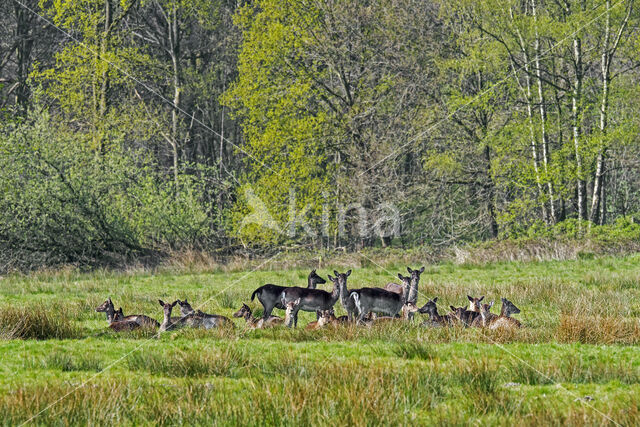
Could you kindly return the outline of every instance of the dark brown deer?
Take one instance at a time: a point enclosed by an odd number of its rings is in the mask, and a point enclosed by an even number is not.
[[[285,308],[280,299],[282,292],[288,287],[271,284],[265,284],[255,290],[251,296],[251,301],[253,301],[256,296],[264,308],[263,317],[264,319],[268,319],[271,315],[273,308],[283,309]],[[326,280],[319,276],[314,268],[308,276],[308,289],[316,289],[317,285],[326,283]]]
[[[251,308],[247,305],[243,303],[241,308],[233,314],[233,317],[240,318],[244,318],[248,327],[251,329],[258,329],[270,327],[279,325],[283,324],[283,318],[276,316],[270,316],[266,321],[263,317],[257,318],[253,317]]]
[[[127,316],[123,316],[122,321],[133,321],[137,323],[141,326],[147,327],[158,328],[160,325],[156,320],[148,316],[144,315],[131,315]],[[97,312],[105,312],[107,316],[107,320],[114,315],[115,311],[114,306],[110,297],[99,306],[96,309]]]
[[[463,306],[459,307],[450,306],[452,311],[450,315],[453,318],[457,321],[457,323],[465,327],[471,326],[474,320],[479,317],[480,313],[472,311],[467,310],[467,308]]]
[[[439,315],[437,309],[437,305],[436,305],[438,298],[436,297],[427,302],[424,306],[419,309],[420,313],[429,315],[429,321],[423,323],[424,326],[430,326],[434,327],[449,326],[453,325],[454,321],[451,314],[443,315]]]
[[[196,327],[202,327],[206,329],[210,329],[222,327],[234,327],[233,322],[228,318],[224,316],[213,314],[208,314],[199,310],[195,311],[186,299],[182,301],[178,299],[177,301],[180,306],[180,309],[182,317],[186,317],[191,316],[191,326]]]
[[[300,310],[314,312],[318,310],[326,310],[332,308],[338,299],[340,294],[340,287],[338,278],[328,277],[334,284],[332,292],[330,293],[323,290],[295,287],[285,288],[281,294],[281,300],[284,307],[290,302],[300,299],[300,303],[292,310],[293,323],[297,328],[297,323],[298,313]]]

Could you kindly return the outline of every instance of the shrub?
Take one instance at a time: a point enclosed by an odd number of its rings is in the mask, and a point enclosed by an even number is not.
[[[119,141],[111,141],[106,150],[98,151],[76,134],[60,126],[54,125],[45,113],[37,112],[25,123],[17,125],[6,125],[0,132],[0,265],[23,269],[55,264],[93,265],[119,261],[126,257],[156,254],[178,247],[194,245],[208,237],[210,225],[202,188],[193,176],[179,175],[177,182],[163,175],[148,153],[141,150],[125,149]]]

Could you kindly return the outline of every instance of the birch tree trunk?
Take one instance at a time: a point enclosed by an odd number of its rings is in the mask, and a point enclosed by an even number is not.
[[[549,200],[549,220],[552,224],[556,222],[555,201],[553,185],[549,177],[549,139],[547,129],[547,108],[544,93],[540,56],[540,38],[538,29],[537,8],[536,0],[531,0],[531,4],[535,27],[535,55],[534,59],[535,63],[537,82],[540,117],[542,152],[542,159]]]

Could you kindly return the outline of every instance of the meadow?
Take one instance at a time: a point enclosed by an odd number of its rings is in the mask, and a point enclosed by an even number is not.
[[[315,316],[302,312],[298,329],[245,330],[243,319],[234,319],[236,329],[213,331],[185,329],[157,335],[153,331],[111,332],[103,314],[94,311],[108,296],[128,314],[146,314],[162,321],[162,310],[157,301],[187,298],[197,309],[230,317],[245,301],[260,315],[261,305],[249,300],[252,290],[265,283],[305,286],[308,269],[269,269],[269,263],[258,271],[211,268],[173,270],[81,273],[73,270],[5,276],[0,282],[0,424],[11,425],[27,422],[46,425],[95,424],[149,424],[283,425],[306,424],[355,425],[418,424],[455,425],[477,424],[498,425],[631,425],[640,423],[640,255],[562,261],[427,265],[420,282],[419,306],[437,295],[440,314],[447,313],[449,305],[467,305],[466,294],[495,301],[499,312],[500,297],[510,298],[523,312],[516,316],[525,327],[510,331],[489,331],[461,327],[433,329],[420,327],[420,316],[412,323],[398,323],[367,327],[345,326],[306,332],[303,326]],[[348,287],[382,286],[406,271],[406,265],[394,264],[354,266]],[[344,266],[322,265],[317,270],[322,277],[348,269]],[[336,315],[345,313],[338,301]],[[329,290],[330,282],[319,287]]]

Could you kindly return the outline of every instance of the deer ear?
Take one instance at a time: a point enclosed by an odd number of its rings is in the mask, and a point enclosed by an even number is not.
[[[482,301],[485,297],[486,296],[481,296],[483,297],[480,297],[478,301]]]
[[[454,306],[450,305],[450,309],[455,312],[456,310],[456,308]]]
[[[439,297],[434,297],[432,301],[435,303],[437,302],[438,298]]]
[[[339,276],[339,272],[338,274],[337,270],[334,270],[334,274],[335,276]]]
[[[174,301],[171,305],[173,308],[177,303],[179,301],[175,300],[177,301]]]
[[[329,274],[328,276],[329,280],[334,281],[335,281],[333,277]]]
[[[314,269],[310,272],[313,274],[317,273],[316,272],[316,269]]]
[[[350,275],[352,272],[351,268],[350,270],[348,270],[345,274],[347,277],[350,276]]]
[[[491,301],[489,304],[489,308],[491,308],[493,306],[494,302],[495,301]]]
[[[501,301],[504,305],[505,304],[507,300],[503,297],[502,296]]]
[[[423,265],[419,271],[421,273],[423,273],[425,269],[425,268]]]
[[[407,267],[407,270],[409,274],[412,274],[412,271],[410,267]]]
[[[165,305],[163,301],[159,299],[158,301],[160,305],[164,307],[164,305]]]
[[[403,277],[401,273],[398,273],[398,278],[401,280],[403,280]]]

